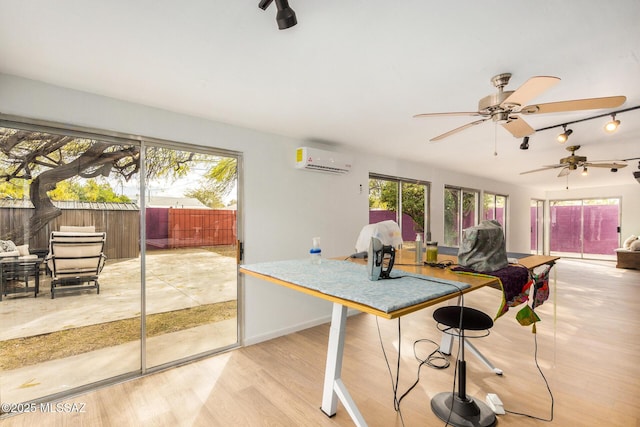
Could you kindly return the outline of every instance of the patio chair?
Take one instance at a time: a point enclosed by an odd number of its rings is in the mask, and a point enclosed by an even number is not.
[[[98,294],[100,290],[98,279],[105,262],[104,248],[106,233],[102,232],[69,232],[55,231],[50,234],[49,253],[46,260],[48,268],[51,272],[51,299],[55,298],[55,293],[61,291],[96,289]]]

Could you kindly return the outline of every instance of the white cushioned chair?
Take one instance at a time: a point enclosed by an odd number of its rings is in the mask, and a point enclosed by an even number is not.
[[[49,254],[46,261],[52,276],[51,281],[51,298],[55,298],[55,293],[60,291],[92,289],[96,289],[99,295],[99,284],[98,279],[104,265],[106,258],[104,254],[104,246],[107,234],[103,232],[77,232],[53,231],[51,235],[49,245]]]

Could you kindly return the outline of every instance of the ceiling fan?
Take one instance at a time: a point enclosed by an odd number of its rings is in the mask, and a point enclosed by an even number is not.
[[[571,155],[560,159],[558,164],[544,166],[541,168],[520,173],[520,175],[547,170],[561,168],[558,177],[566,176],[579,167],[582,167],[585,172],[588,167],[595,167],[612,169],[612,172],[625,167],[628,165],[623,161],[598,161],[588,162],[586,156],[579,156],[574,154],[580,147],[580,145],[575,145],[566,147],[566,150],[571,152]]]
[[[535,130],[519,115],[541,114],[574,111],[579,110],[614,108],[619,106],[625,102],[626,96],[619,96],[573,100],[540,104],[524,105],[529,101],[549,89],[560,81],[560,78],[551,76],[536,76],[532,77],[514,91],[505,91],[504,87],[508,84],[511,77],[511,73],[503,73],[493,77],[490,82],[497,88],[497,92],[480,99],[477,112],[459,112],[427,113],[414,115],[415,118],[444,116],[480,116],[484,118],[466,124],[430,139],[430,141],[440,140],[468,128],[482,123],[490,119],[501,125],[515,137],[520,138],[533,134]]]

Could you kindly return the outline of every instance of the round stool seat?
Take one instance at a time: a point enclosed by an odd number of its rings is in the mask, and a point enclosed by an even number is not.
[[[452,306],[444,306],[434,311],[433,316],[438,323],[454,328],[459,328],[465,330],[485,330],[490,329],[493,325],[493,320],[485,313],[476,309],[468,307]],[[462,321],[462,325],[460,325],[460,310],[463,309]]]

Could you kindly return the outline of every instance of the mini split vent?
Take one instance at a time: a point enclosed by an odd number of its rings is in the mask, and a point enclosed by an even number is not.
[[[326,151],[308,147],[299,147],[296,152],[296,168],[338,174],[344,174],[349,172],[352,167],[352,161],[350,157],[344,154]]]

